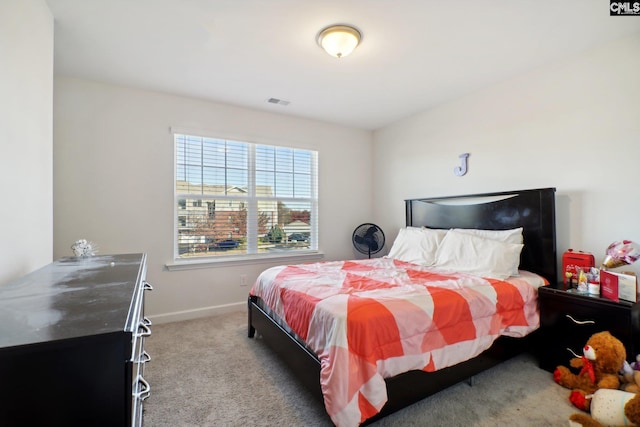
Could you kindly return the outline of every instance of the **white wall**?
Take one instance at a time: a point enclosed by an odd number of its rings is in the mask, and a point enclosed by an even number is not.
[[[272,263],[168,272],[164,265],[172,260],[173,200],[173,154],[169,126],[208,130],[249,140],[291,144],[320,151],[320,244],[328,259],[354,258],[350,237],[355,225],[373,220],[385,229],[389,245],[404,222],[404,198],[447,195],[556,186],[557,190],[558,257],[568,247],[592,251],[599,263],[609,242],[625,238],[640,242],[639,199],[637,164],[640,154],[640,85],[636,84],[640,69],[640,34],[596,49],[422,113],[370,134],[364,131],[158,93],[56,76],[54,106],[54,258],[70,255],[70,245],[80,237],[96,242],[101,253],[146,251],[149,255],[149,279],[156,289],[149,297],[147,313],[157,321],[177,320],[235,308],[244,303],[249,288],[239,286],[239,274],[247,274],[250,282]],[[459,165],[458,154],[470,152],[468,175],[456,178],[452,170]]]
[[[2,203],[0,210],[0,285],[17,278],[50,262],[52,258],[52,134],[53,60],[53,18],[44,0],[3,0],[0,4],[0,165],[0,196]]]
[[[600,264],[607,246],[614,240],[629,239],[640,242],[640,33],[573,57],[404,120],[374,133],[374,191],[375,220],[389,232],[391,242],[404,222],[402,199],[546,187],[557,187],[557,212],[558,258],[568,247],[592,252]],[[459,155],[469,151],[469,170],[466,176],[456,177],[452,170],[460,164]],[[640,271],[640,261],[626,270]]]
[[[328,124],[147,91],[56,76],[54,106],[54,258],[71,255],[70,245],[79,238],[86,238],[98,246],[99,254],[135,252],[147,252],[149,259],[148,278],[156,289],[149,295],[146,312],[155,321],[177,320],[245,306],[249,287],[240,287],[240,274],[246,274],[251,284],[263,269],[278,263],[197,269],[185,271],[167,271],[164,264],[173,261],[173,140],[169,127],[200,129],[219,135],[251,141],[290,145],[319,151],[319,173],[320,247],[327,260],[354,258],[350,235],[358,224],[371,221],[371,132],[351,129]]]

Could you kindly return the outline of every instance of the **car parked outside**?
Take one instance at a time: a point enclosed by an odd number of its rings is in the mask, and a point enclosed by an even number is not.
[[[224,239],[226,240],[216,241],[209,245],[209,250],[225,250],[237,248],[239,246],[239,242],[235,240],[231,239]]]
[[[306,242],[309,240],[309,236],[303,233],[293,233],[288,236],[288,240],[291,242],[295,241],[298,242]]]

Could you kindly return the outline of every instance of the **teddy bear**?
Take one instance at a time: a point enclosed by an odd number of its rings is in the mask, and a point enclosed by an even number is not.
[[[575,374],[568,368],[564,366],[558,366],[554,372],[554,378],[555,382],[572,391],[569,398],[572,404],[583,411],[589,412],[591,400],[589,396],[599,389],[618,389],[620,385],[619,374],[626,359],[626,350],[621,341],[616,338],[607,331],[594,333],[588,340],[583,349],[583,356],[572,358],[569,365],[573,368],[580,369],[579,373]]]
[[[577,413],[570,416],[569,421],[570,427],[579,427],[630,426],[640,426],[640,394],[636,393],[631,393],[621,390],[599,389],[593,395],[591,399],[591,414]]]
[[[640,355],[637,355],[635,359],[636,361],[630,364],[625,361],[622,369],[619,376],[621,384],[619,388],[622,390],[633,393],[637,393],[640,392]]]

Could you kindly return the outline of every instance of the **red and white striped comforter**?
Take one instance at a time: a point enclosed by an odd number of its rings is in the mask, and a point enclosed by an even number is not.
[[[379,412],[387,400],[384,379],[414,369],[432,371],[451,366],[479,355],[501,335],[521,337],[538,328],[537,288],[545,280],[525,271],[518,277],[502,281],[465,274],[455,274],[387,258],[368,260],[326,262],[274,267],[262,273],[250,293],[261,298],[319,357],[321,364],[321,385],[327,412],[337,426],[355,426]]]

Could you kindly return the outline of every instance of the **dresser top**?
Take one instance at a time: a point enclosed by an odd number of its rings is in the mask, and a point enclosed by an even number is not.
[[[0,348],[68,339],[113,332],[122,332],[126,328],[132,301],[146,258],[145,254],[123,254],[86,257],[76,257],[62,258],[12,282],[0,287]]]

